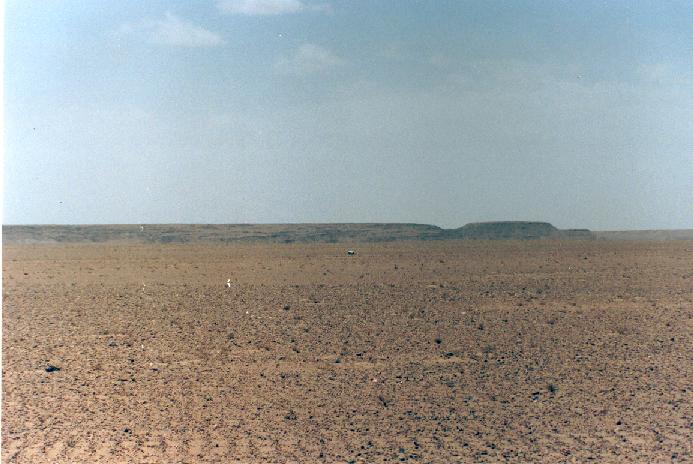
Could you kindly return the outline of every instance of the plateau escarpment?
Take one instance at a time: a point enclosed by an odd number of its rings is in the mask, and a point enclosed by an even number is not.
[[[459,239],[492,240],[528,240],[554,238],[585,239],[594,238],[588,229],[561,230],[546,222],[516,221],[499,221],[495,222],[471,223],[456,229],[444,229],[433,225],[401,223],[290,224],[206,224],[93,225],[3,225],[3,239],[5,243],[101,243],[106,242],[139,243],[295,243],[386,242],[404,240],[436,240]]]

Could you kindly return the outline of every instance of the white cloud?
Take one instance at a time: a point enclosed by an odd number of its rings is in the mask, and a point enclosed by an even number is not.
[[[252,16],[260,16],[279,15],[296,13],[306,11],[325,11],[329,10],[329,6],[325,4],[313,5],[309,5],[300,0],[219,0],[217,4],[218,8],[223,12],[229,14],[236,14]]]
[[[142,36],[151,43],[161,45],[165,45],[189,47],[209,47],[221,45],[225,42],[221,36],[204,28],[182,19],[171,13],[167,13],[163,19],[151,20],[145,20],[135,23],[124,24],[116,33],[117,36]]]
[[[318,45],[307,43],[300,46],[291,56],[280,58],[276,63],[276,68],[281,74],[300,75],[305,75],[323,72],[335,67],[344,65],[346,61],[339,57],[329,50]]]

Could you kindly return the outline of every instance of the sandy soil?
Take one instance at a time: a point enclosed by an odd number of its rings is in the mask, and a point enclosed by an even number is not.
[[[693,447],[693,242],[447,242],[352,245],[236,245],[232,246],[132,245],[4,246],[3,297],[2,463],[90,462],[692,462]],[[347,258],[345,249],[354,247],[359,255]],[[49,364],[61,370],[45,372]]]

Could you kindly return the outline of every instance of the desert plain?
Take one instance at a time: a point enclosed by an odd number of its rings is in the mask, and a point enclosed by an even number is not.
[[[535,462],[692,462],[693,446],[693,241],[510,240],[506,241],[446,240],[425,242],[272,244],[169,244],[95,243],[7,244],[3,245],[2,396],[2,463],[163,463],[408,462],[412,463]]]

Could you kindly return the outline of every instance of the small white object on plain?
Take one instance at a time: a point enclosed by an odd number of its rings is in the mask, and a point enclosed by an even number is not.
[[[228,280],[227,278],[226,287],[229,288],[231,287],[230,277]]]

